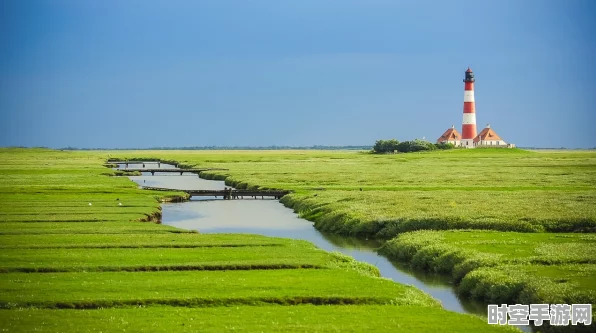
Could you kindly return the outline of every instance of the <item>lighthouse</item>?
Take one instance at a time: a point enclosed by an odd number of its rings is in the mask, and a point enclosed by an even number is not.
[[[515,148],[514,144],[506,142],[488,125],[477,135],[475,108],[474,89],[474,84],[475,80],[473,71],[468,67],[465,73],[464,84],[464,103],[462,129],[462,135],[458,133],[454,126],[444,132],[442,136],[437,139],[437,144],[451,144],[457,147],[469,148],[484,147],[491,147],[495,148],[500,147]]]
[[[462,128],[461,145],[465,147],[472,147],[474,138],[477,136],[475,107],[474,90],[474,84],[475,80],[473,71],[468,67],[465,73],[464,84],[464,100],[463,115]]]

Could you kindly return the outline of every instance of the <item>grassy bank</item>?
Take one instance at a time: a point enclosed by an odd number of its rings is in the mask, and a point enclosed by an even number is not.
[[[558,191],[518,190],[514,191],[500,190],[416,190],[411,189],[387,191],[322,191],[315,197],[311,194],[296,194],[282,198],[282,202],[300,213],[302,217],[315,221],[318,229],[343,234],[380,237],[387,239],[404,232],[425,229],[437,230],[458,229],[489,229],[503,231],[538,232],[592,232],[596,230],[593,216],[596,216],[596,208],[586,206],[585,202],[596,202],[596,193],[584,191],[567,191],[563,194]]]
[[[198,327],[207,331],[253,331],[257,329],[271,331],[359,331],[363,329],[382,331],[392,328],[417,332],[434,331],[447,327],[455,331],[506,331],[512,329],[487,325],[483,319],[442,310],[436,301],[415,288],[379,278],[377,269],[342,255],[322,251],[305,242],[251,235],[203,235],[157,224],[160,213],[159,205],[164,195],[174,198],[182,194],[141,190],[126,177],[110,177],[114,174],[103,166],[108,156],[103,152],[62,152],[37,149],[0,149],[0,308],[0,328],[12,331],[118,331],[175,331],[194,330]]]
[[[541,303],[558,304],[589,303],[596,304],[596,258],[593,253],[596,246],[596,234],[553,234],[541,233],[533,234],[509,232],[479,231],[453,231],[417,231],[403,234],[386,243],[380,252],[391,258],[408,262],[415,268],[434,272],[451,274],[458,285],[459,292],[465,296],[483,300],[490,303],[526,304]]]

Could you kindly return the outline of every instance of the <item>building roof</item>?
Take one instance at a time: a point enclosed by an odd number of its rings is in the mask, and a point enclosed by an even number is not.
[[[461,136],[454,127],[453,127],[449,129],[436,141],[439,143],[444,141],[448,141],[461,140]]]
[[[469,66],[466,71],[467,72],[472,72],[472,71]]]
[[[486,125],[488,126],[482,130],[474,139],[473,142],[479,142],[480,140],[485,141],[490,140],[494,141],[499,140],[504,141],[491,127],[490,129],[490,125]]]

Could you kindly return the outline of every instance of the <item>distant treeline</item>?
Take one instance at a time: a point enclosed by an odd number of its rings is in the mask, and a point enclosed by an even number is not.
[[[388,140],[377,140],[373,148],[373,153],[391,153],[398,152],[405,153],[409,152],[428,151],[437,150],[454,149],[455,147],[453,144],[447,143],[434,144],[428,141],[418,139],[407,141],[400,142],[394,139]]]
[[[183,147],[163,147],[141,148],[82,148],[70,147],[60,148],[63,150],[370,150],[372,146],[331,146],[316,145],[312,146],[306,146],[302,147],[290,146],[268,146],[264,147],[244,146],[205,146]]]

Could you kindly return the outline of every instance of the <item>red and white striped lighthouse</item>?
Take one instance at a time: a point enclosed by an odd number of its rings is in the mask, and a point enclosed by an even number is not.
[[[462,127],[462,138],[461,142],[462,146],[472,147],[473,143],[473,140],[477,135],[474,93],[474,85],[475,79],[472,70],[468,67],[465,73],[465,77],[463,81],[465,83],[464,100],[463,118]]]

